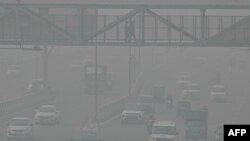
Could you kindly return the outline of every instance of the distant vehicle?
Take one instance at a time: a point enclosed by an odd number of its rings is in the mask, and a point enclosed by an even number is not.
[[[32,123],[30,119],[25,117],[18,117],[11,119],[9,122],[7,130],[7,138],[10,139],[32,139],[33,132],[32,129],[33,124]]]
[[[227,100],[226,95],[226,91],[224,86],[222,85],[214,85],[211,91],[210,98],[211,101],[214,102],[226,102]]]
[[[97,73],[96,70],[96,65],[94,64],[85,64],[84,69],[84,83],[85,85],[84,90],[86,94],[88,94],[92,95],[96,93],[95,89],[96,75],[97,75],[98,82],[98,86],[99,94],[103,94],[108,87],[107,74],[107,65],[98,65],[97,68]]]
[[[33,92],[41,90],[45,89],[44,88],[44,83],[42,79],[35,79],[33,80],[32,81],[28,86],[27,89],[28,92]]]
[[[166,100],[166,108],[171,111],[172,111],[172,110],[174,107],[174,101],[172,95],[168,94],[170,95],[167,95]]]
[[[7,70],[7,74],[6,72],[7,77],[20,77],[21,76],[20,67],[21,66],[15,65],[10,65]]]
[[[224,131],[223,126],[220,126],[220,128],[219,126],[215,132],[214,141],[224,141],[224,138],[223,129]]]
[[[166,99],[165,100],[166,96],[165,98],[166,94],[166,90],[164,86],[160,85],[156,85],[154,86],[153,86],[151,90],[151,94],[154,98],[157,103],[164,103]]]
[[[72,141],[101,141],[100,131],[99,130],[97,126],[92,126],[94,127],[86,127],[81,130],[78,134],[78,135],[72,138]]]
[[[149,104],[154,105],[155,103],[155,98],[151,95],[140,95],[138,99],[138,103]]]
[[[200,89],[198,85],[193,83],[191,84],[189,84],[187,89],[185,90],[183,90],[182,95],[184,100],[200,100]]]
[[[138,103],[136,104],[131,104],[126,106],[126,111],[141,111],[143,114],[143,118],[146,120],[148,117],[153,116],[154,116],[155,112],[155,108],[152,104],[146,103]]]
[[[58,124],[60,121],[60,115],[56,108],[56,106],[52,105],[43,105],[36,111],[35,118],[35,122],[36,124],[47,123],[51,123]]]
[[[191,82],[188,80],[188,76],[184,75],[182,76],[181,76],[179,80],[177,82],[177,87],[179,90],[183,90],[186,89]]]
[[[176,127],[175,122],[169,121],[156,121],[153,126],[152,129],[151,134],[149,140],[150,141],[176,141],[177,139],[177,135],[178,135]]]
[[[121,121],[122,125],[124,123],[144,123],[144,112],[139,110],[124,110],[121,115]]]
[[[207,124],[208,116],[208,110],[206,106],[204,106],[200,109],[194,110],[190,110],[186,113],[185,120],[186,132],[185,130],[186,136],[186,138],[189,139],[199,138],[200,139],[206,139],[207,133],[207,128],[208,122]]]

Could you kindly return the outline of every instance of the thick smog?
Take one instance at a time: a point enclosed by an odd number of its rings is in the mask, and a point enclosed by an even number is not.
[[[249,26],[249,17],[250,1],[242,0],[165,0],[64,0],[0,0],[0,141],[121,141],[226,141],[234,139],[245,140],[249,139],[250,95],[250,77],[249,73],[250,69]]]

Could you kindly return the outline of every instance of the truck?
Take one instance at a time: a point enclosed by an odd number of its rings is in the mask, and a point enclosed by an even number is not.
[[[208,114],[207,110],[202,109],[200,110],[191,110],[187,112],[185,120],[186,120],[186,136],[187,140],[189,139],[193,139],[197,140],[198,139],[202,139],[206,140],[207,138],[207,126]]]
[[[96,67],[95,69],[96,65],[94,64],[86,64],[84,67],[84,79],[85,89],[84,89],[86,94],[95,94],[96,92]],[[107,87],[107,66],[105,65],[98,65],[97,68],[97,72],[98,90],[98,94],[103,94],[105,90]]]

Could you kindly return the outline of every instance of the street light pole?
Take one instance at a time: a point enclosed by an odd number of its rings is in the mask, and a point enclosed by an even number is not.
[[[48,56],[49,58],[48,46],[46,46],[48,45],[44,46],[43,59],[44,60],[43,63],[44,63],[43,68],[44,66],[43,77],[44,85],[45,89],[47,89],[48,83]]]
[[[155,64],[154,65],[155,61],[154,52],[154,47],[152,47],[152,70],[154,70]]]
[[[129,86],[128,85],[129,91],[129,95],[131,95],[131,46],[129,46],[129,79],[128,84]]]
[[[94,116],[95,121],[98,121],[98,94],[99,92],[98,87],[99,89],[98,82],[98,48],[96,44],[95,49],[95,94],[96,92],[95,97],[95,118]]]

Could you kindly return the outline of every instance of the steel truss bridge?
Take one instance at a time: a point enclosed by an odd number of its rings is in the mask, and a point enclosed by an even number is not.
[[[160,46],[164,47],[169,46],[238,46],[249,47],[250,43],[250,16],[225,16],[207,15],[205,11],[215,9],[220,10],[227,9],[231,10],[244,9],[250,9],[250,6],[244,5],[226,5],[228,6],[214,5],[139,5],[99,4],[48,4],[0,3],[0,44],[5,45],[33,45],[73,46]],[[199,10],[199,15],[160,15],[154,11],[161,9],[184,9]],[[125,42],[125,22],[131,19],[135,20],[135,30],[136,42]],[[85,12],[90,9],[94,10],[105,9],[127,9],[130,11],[123,15],[101,15]],[[75,14],[62,12],[56,13],[50,12],[57,9],[67,11],[71,10]]]

